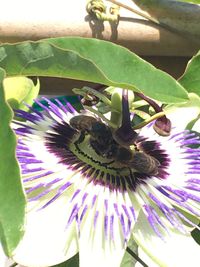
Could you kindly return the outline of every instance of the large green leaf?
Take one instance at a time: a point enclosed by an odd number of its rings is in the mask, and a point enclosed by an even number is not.
[[[8,76],[24,75],[47,76],[54,76],[89,81],[98,83],[126,88],[141,92],[149,96],[162,102],[171,103],[184,102],[187,98],[187,94],[184,88],[175,80],[169,75],[157,69],[134,54],[127,49],[109,42],[99,40],[76,37],[66,37],[64,38],[57,38],[47,39],[36,42],[25,42],[12,45],[8,44],[0,46],[0,66],[6,70]]]
[[[193,92],[200,96],[200,52],[198,52],[189,62],[186,68],[185,72],[181,78],[180,78],[179,82],[186,88],[188,92]]]
[[[12,118],[12,112],[8,106],[5,101],[3,88],[2,83],[4,76],[4,71],[0,68],[0,141],[0,206],[0,238],[5,250],[8,255],[11,255],[12,251],[17,245],[19,241],[23,234],[23,229],[25,206],[25,199],[22,188],[21,184],[19,168],[15,155],[15,151],[16,141],[14,134],[9,125]]]

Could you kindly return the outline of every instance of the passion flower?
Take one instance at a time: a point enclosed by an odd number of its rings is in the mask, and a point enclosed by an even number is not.
[[[192,227],[196,227],[195,217],[200,217],[200,176],[200,151],[199,147],[200,139],[194,133],[176,128],[176,124],[172,121],[171,132],[169,136],[162,136],[155,132],[152,123],[135,132],[131,129],[129,111],[125,106],[127,101],[126,97],[121,99],[124,106],[122,114],[122,124],[117,127],[118,132],[109,125],[109,117],[105,123],[98,115],[83,111],[79,114],[68,101],[64,104],[57,99],[53,102],[45,98],[46,104],[35,101],[44,110],[40,111],[31,108],[31,113],[20,110],[16,111],[15,115],[27,121],[14,121],[13,126],[17,135],[18,141],[16,154],[21,168],[23,182],[28,201],[26,232],[14,255],[15,261],[26,266],[49,266],[63,262],[79,252],[80,266],[100,266],[108,267],[112,266],[119,267],[127,245],[128,240],[133,236],[142,249],[146,252],[161,266],[188,266],[190,262],[189,252],[182,253],[191,243],[188,239]],[[94,132],[93,124],[82,126],[85,116],[91,117],[93,122],[103,125],[107,132]],[[192,246],[192,255],[198,257],[200,248],[193,241]],[[178,247],[179,241],[184,242],[185,247],[175,254],[173,243]],[[72,119],[81,115],[82,119],[77,126],[71,123]],[[137,152],[144,157],[137,159],[140,163],[135,163]],[[126,139],[126,135],[131,137],[131,142],[124,143]],[[162,253],[156,250],[158,246],[162,246]],[[184,261],[179,265],[179,256]],[[153,165],[155,171],[148,170]],[[119,135],[123,132],[124,139]]]

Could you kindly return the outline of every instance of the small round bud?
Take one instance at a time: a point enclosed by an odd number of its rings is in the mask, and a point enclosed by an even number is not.
[[[157,119],[154,124],[153,127],[156,132],[157,133],[162,136],[169,136],[171,131],[171,121],[165,116],[162,117]]]

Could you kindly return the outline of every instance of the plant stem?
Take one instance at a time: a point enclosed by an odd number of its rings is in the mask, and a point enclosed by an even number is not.
[[[128,247],[127,246],[126,251],[135,259],[144,267],[149,267],[139,256]]]
[[[155,112],[159,113],[157,112],[162,112],[162,108],[153,100],[141,93],[136,92],[135,94],[144,100],[150,105],[154,108]]]
[[[157,113],[148,119],[145,120],[139,124],[133,127],[133,130],[139,129],[145,126],[151,122],[155,120],[164,116],[165,116],[165,113],[164,112],[160,112],[158,113]]]

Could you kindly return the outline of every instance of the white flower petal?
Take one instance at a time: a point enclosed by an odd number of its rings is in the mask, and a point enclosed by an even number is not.
[[[13,259],[17,262],[26,266],[33,267],[44,267],[54,265],[65,261],[73,256],[78,252],[78,248],[76,236],[76,232],[75,225],[72,223],[69,228],[66,229],[69,206],[67,204],[68,198],[64,193],[60,198],[46,208],[39,210],[35,208],[27,213],[27,217],[26,230],[25,234],[18,246],[14,252]],[[42,205],[41,201],[39,205]]]
[[[127,243],[130,237],[134,222],[133,218],[131,219],[133,215],[129,209],[131,206],[131,201],[127,193],[123,198],[119,192],[109,192],[109,189],[105,189],[101,186],[97,186],[93,188],[93,194],[98,196],[94,206],[85,205],[88,207],[80,226],[79,251],[80,263],[80,267],[88,266],[89,261],[90,266],[101,267],[120,266],[123,257],[126,249]],[[138,211],[136,207],[135,215],[137,218]],[[122,209],[126,206],[126,210]]]
[[[170,231],[169,228],[170,235],[163,236],[165,241],[161,240],[155,233],[152,229],[147,220],[144,214],[141,212],[137,223],[133,231],[133,236],[137,243],[158,265],[150,265],[148,266],[176,267],[180,266],[182,267],[186,267],[190,266],[195,267],[199,267],[199,263],[200,247],[192,238],[189,234],[185,235],[178,233],[175,229]]]
[[[89,265],[91,266],[100,267],[105,266],[103,267],[108,267],[112,266],[119,267],[122,259],[125,252],[125,244],[123,247],[122,240],[120,240],[120,234],[119,232],[114,243],[112,242],[105,241],[104,226],[104,220],[103,209],[101,209],[99,215],[98,221],[97,221],[95,234],[91,234],[91,230],[93,227],[93,219],[89,217],[92,214],[88,214],[88,217],[84,225],[84,228],[80,235],[79,244],[79,250],[80,267],[84,267]],[[113,227],[119,227],[117,221]]]

